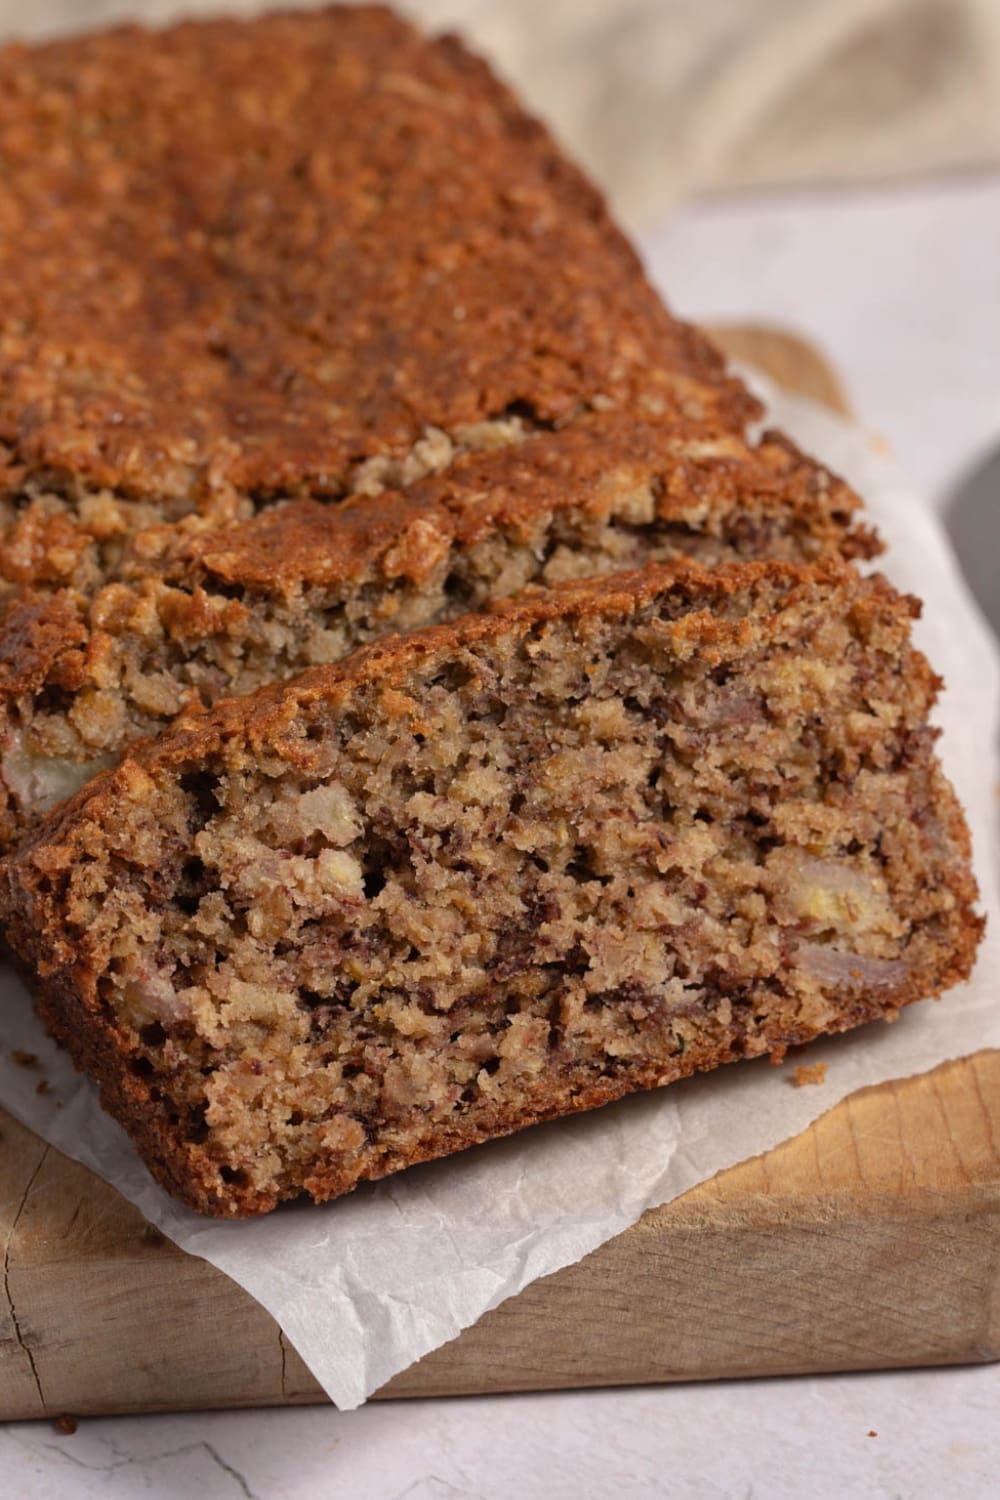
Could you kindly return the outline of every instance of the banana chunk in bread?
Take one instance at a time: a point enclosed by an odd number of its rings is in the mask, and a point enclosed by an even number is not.
[[[56,803],[114,761],[138,736],[159,732],[179,714],[339,658],[383,634],[433,624],[488,605],[530,583],[603,573],[686,554],[704,562],[765,557],[800,560],[871,553],[876,541],[854,518],[859,502],[847,488],[774,433],[754,447],[685,417],[642,422],[629,415],[598,414],[563,430],[468,453],[441,475],[337,507],[306,499],[275,506],[235,527],[150,529],[133,538],[119,578],[89,597],[82,589],[23,595],[0,613],[0,849],[14,845]]]
[[[981,929],[964,819],[936,761],[927,716],[939,684],[908,638],[914,602],[843,565],[731,564],[709,569],[687,562],[525,593],[485,613],[385,641],[210,712],[139,746],[65,805],[3,868],[0,914],[15,950],[37,970],[42,1017],[88,1072],[160,1181],[192,1207],[217,1215],[256,1215],[299,1193],[328,1200],[368,1180],[543,1120],[898,1012],[968,975]]]

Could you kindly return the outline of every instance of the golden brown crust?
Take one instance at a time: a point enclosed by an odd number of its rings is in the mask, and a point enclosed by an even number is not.
[[[643,396],[669,408],[712,407],[721,425],[739,425],[755,406],[704,339],[668,316],[599,196],[492,75],[452,37],[428,43],[387,9],[338,7],[326,11],[178,26],[152,37],[135,27],[0,53],[0,325],[0,491],[41,479],[59,488],[106,487],[130,496],[208,495],[233,488],[252,494],[341,494],[350,468],[370,454],[411,445],[429,425],[445,429],[514,411],[560,425],[596,399],[624,406]]]
[[[652,519],[733,537],[743,534],[763,555],[778,535],[799,534],[803,553],[872,556],[878,547],[870,532],[853,524],[861,503],[845,483],[800,453],[787,438],[772,431],[758,448],[703,421],[675,415],[656,422],[620,413],[589,414],[562,431],[539,434],[491,451],[463,453],[444,470],[399,491],[359,497],[335,508],[308,501],[294,501],[233,527],[192,530],[165,527],[159,537],[144,537],[142,567],[184,587],[196,582],[288,589],[339,582],[382,563],[386,576],[421,577],[421,549],[401,546],[411,528],[467,549],[496,531],[528,533],[537,516],[567,512],[603,516],[623,491],[652,492]]]

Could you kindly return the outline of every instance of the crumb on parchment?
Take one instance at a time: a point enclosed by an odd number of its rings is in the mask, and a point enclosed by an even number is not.
[[[824,1062],[811,1065],[798,1065],[795,1070],[794,1076],[791,1081],[794,1087],[799,1088],[812,1085],[822,1085],[825,1081],[827,1066]]]

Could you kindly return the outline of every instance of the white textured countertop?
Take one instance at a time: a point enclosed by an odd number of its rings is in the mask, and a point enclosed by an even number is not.
[[[1000,1457],[1000,1371],[956,1370],[574,1393],[373,1404],[347,1415],[323,1408],[85,1422],[71,1439],[23,1423],[0,1434],[0,1482],[12,1500],[241,1500],[550,1500],[830,1500],[985,1499],[995,1493]]]
[[[16,1424],[0,1430],[0,1495],[9,1500],[122,1500],[126,1497],[283,1500],[543,1500],[629,1500],[633,1497],[846,1500],[862,1497],[984,1497],[995,1492],[1000,1463],[1000,1366],[981,1368],[509,1397],[373,1404],[351,1415],[325,1408],[87,1421],[70,1438],[43,1424]],[[915,188],[746,198],[691,207],[645,240],[649,263],[679,312],[699,319],[777,321],[814,337],[838,363],[858,410],[887,437],[931,501],[941,505],[960,476],[1000,435],[1000,178],[971,178]]]

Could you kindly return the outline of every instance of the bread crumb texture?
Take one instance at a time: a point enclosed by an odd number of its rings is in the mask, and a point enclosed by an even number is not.
[[[966,975],[979,934],[964,821],[936,763],[927,717],[937,682],[908,639],[913,603],[839,565],[815,569],[773,563],[704,568],[686,563],[526,594],[485,614],[396,638],[214,710],[136,750],[72,799],[6,866],[4,913],[14,945],[43,975],[40,1005],[49,1024],[95,1077],[161,1180],[195,1206],[214,1213],[257,1213],[303,1191],[320,1200],[419,1160],[736,1058],[776,1051],[889,1013]]]

